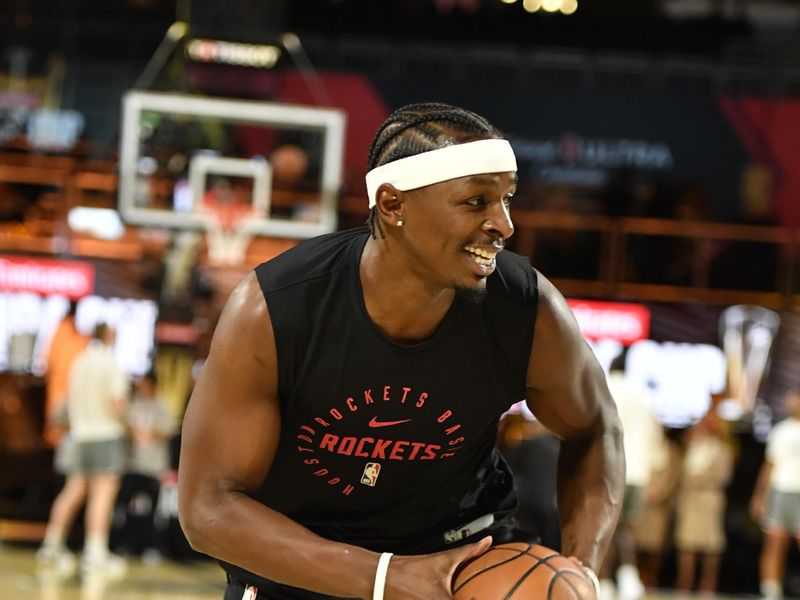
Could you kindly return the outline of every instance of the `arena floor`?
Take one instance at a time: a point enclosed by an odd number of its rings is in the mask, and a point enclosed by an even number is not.
[[[0,599],[7,600],[222,600],[224,588],[224,577],[220,568],[211,562],[197,562],[186,565],[163,561],[155,565],[147,565],[137,560],[130,560],[127,576],[118,580],[108,580],[97,578],[82,581],[77,575],[64,579],[48,573],[37,567],[33,550],[0,544]],[[692,598],[707,600],[731,600],[730,596],[695,596],[665,592],[649,593],[645,600],[677,600]]]
[[[77,575],[66,579],[38,568],[32,549],[0,545],[0,599],[5,600],[203,600],[210,599],[221,600],[224,589],[224,574],[216,564],[211,562],[197,562],[187,565],[164,561],[154,565],[147,565],[137,560],[131,560],[125,577],[118,580],[109,580],[101,578],[79,579]]]

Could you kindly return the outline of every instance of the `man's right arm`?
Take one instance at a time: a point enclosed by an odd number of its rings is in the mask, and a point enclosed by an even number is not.
[[[281,418],[277,387],[277,356],[270,317],[256,275],[251,272],[231,295],[219,321],[208,357],[184,416],[179,474],[179,517],[192,548],[277,582],[334,596],[370,598],[379,554],[352,545],[326,540],[282,514],[258,502],[250,497],[262,484],[274,459],[280,434]],[[455,566],[473,553],[484,550],[485,543],[479,548],[473,545],[445,553],[439,557],[395,557],[390,564],[385,597],[433,600],[450,598],[449,581]]]

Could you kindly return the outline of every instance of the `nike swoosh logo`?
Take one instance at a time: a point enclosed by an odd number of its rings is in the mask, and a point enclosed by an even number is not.
[[[375,428],[391,426],[397,425],[411,421],[411,419],[407,419],[394,421],[378,421],[376,417],[373,417],[368,424],[370,428]]]

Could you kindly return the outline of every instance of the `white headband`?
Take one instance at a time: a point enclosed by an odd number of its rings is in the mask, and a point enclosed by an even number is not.
[[[390,162],[369,171],[366,175],[366,181],[370,209],[376,204],[377,191],[380,185],[387,183],[402,191],[410,190],[460,177],[477,174],[516,171],[517,167],[515,156],[509,141],[501,139],[487,139],[449,146]]]

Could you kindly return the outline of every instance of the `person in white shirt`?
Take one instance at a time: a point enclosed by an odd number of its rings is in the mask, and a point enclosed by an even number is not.
[[[785,563],[791,537],[794,537],[800,548],[800,390],[794,389],[786,394],[784,402],[789,416],[774,427],[768,437],[765,457],[750,504],[750,511],[753,518],[761,523],[764,534],[764,543],[760,561],[761,596],[769,600],[779,600],[783,594],[783,582]]]
[[[57,565],[61,571],[69,571],[75,561],[66,548],[65,539],[78,512],[86,499],[86,534],[82,565],[87,572],[106,572],[110,574],[119,574],[124,571],[124,562],[108,551],[108,538],[113,507],[126,461],[126,440],[125,417],[127,409],[128,378],[115,361],[113,353],[114,331],[104,323],[95,328],[90,344],[75,360],[70,371],[67,394],[67,414],[70,433],[75,443],[75,453],[72,470],[68,473],[64,487],[54,501],[43,544],[38,553],[39,562]]]
[[[600,591],[601,600],[610,600],[618,594],[619,600],[638,600],[644,596],[645,590],[637,567],[634,528],[640,522],[644,506],[644,491],[650,479],[651,470],[655,461],[655,455],[662,441],[663,429],[652,414],[648,405],[649,391],[624,376],[624,353],[613,360],[609,368],[607,383],[618,410],[624,433],[624,451],[626,464],[625,491],[619,522],[606,560],[601,570]],[[616,564],[616,588],[611,575]]]

